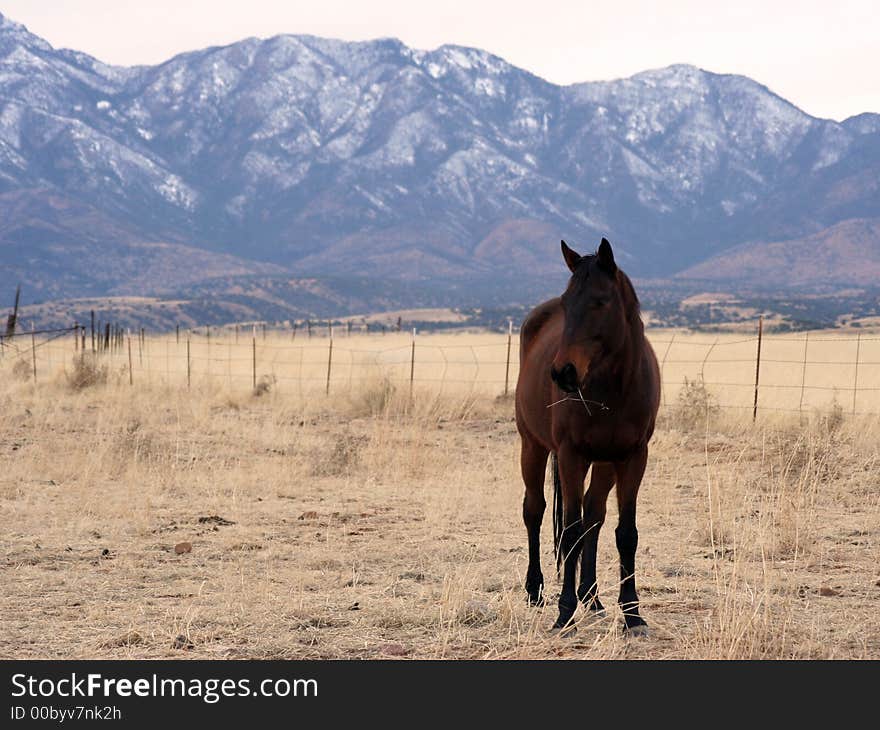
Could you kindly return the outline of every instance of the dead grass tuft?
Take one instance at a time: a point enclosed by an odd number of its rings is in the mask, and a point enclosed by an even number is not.
[[[276,384],[278,379],[273,375],[262,375],[257,381],[252,393],[254,397],[260,397],[268,394]]]
[[[701,378],[697,378],[692,380],[685,377],[681,388],[678,394],[676,403],[669,416],[670,426],[686,432],[698,431],[703,433],[707,428],[711,418],[717,414],[719,409],[712,395]]]
[[[107,384],[109,372],[108,364],[100,362],[98,355],[91,353],[81,353],[74,358],[71,370],[65,372],[67,385],[69,389],[77,391]]]
[[[20,381],[27,381],[33,379],[33,372],[32,363],[23,357],[15,360],[10,370],[11,373],[14,378]]]

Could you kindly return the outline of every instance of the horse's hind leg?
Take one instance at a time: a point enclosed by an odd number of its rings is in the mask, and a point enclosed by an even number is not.
[[[523,434],[521,453],[521,467],[525,490],[523,505],[523,519],[527,530],[529,558],[525,587],[528,594],[528,600],[531,605],[543,605],[544,600],[543,593],[544,581],[540,563],[540,531],[546,504],[544,493],[545,470],[549,451]]]
[[[620,561],[621,584],[618,602],[623,612],[627,632],[633,635],[645,635],[647,631],[647,623],[640,617],[635,578],[635,558],[638,542],[638,534],[636,526],[636,505],[638,492],[647,462],[647,445],[641,451],[634,455],[627,461],[616,464],[617,480],[617,495],[619,514],[619,522],[615,532]]]
[[[583,501],[583,517],[585,534],[581,567],[581,575],[577,595],[582,604],[594,612],[600,612],[605,610],[598,597],[596,570],[597,549],[599,533],[605,519],[607,497],[614,484],[615,472],[612,464],[604,463],[593,463],[590,484]]]

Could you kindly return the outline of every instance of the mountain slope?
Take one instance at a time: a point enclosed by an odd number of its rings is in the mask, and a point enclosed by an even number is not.
[[[12,281],[25,283],[28,299],[49,299],[149,292],[155,294],[169,293],[207,279],[244,276],[284,274],[284,269],[276,265],[246,260],[232,255],[212,252],[174,242],[154,240],[132,232],[120,221],[65,195],[41,189],[30,189],[0,194],[0,259],[3,263],[2,276],[10,290]]]
[[[1,287],[20,275],[38,282],[48,296],[58,291],[56,270],[68,270],[72,241],[98,236],[107,247],[160,242],[235,256],[221,265],[267,271],[250,262],[267,262],[299,275],[426,279],[445,277],[541,276],[559,271],[557,240],[561,235],[587,249],[603,234],[615,242],[618,258],[632,275],[669,275],[744,241],[786,239],[812,234],[847,219],[880,217],[880,116],[866,113],[840,123],[812,118],[753,80],[676,65],[615,81],[556,86],[481,50],[449,46],[420,52],[391,39],[354,43],[304,36],[280,36],[185,53],[154,67],[118,68],[72,51],[58,50],[0,15],[0,194],[30,190],[30,217],[57,220],[54,234],[21,223],[13,207],[3,222],[8,268],[0,276]],[[101,276],[68,282],[95,292],[152,293],[166,286],[159,275],[150,280],[120,272],[116,282]],[[78,216],[79,204],[101,215],[86,225]],[[58,198],[75,202],[69,215],[52,207]]]
[[[880,218],[846,220],[815,234],[794,240],[744,244],[733,248],[681,272],[678,278],[710,281],[748,281],[754,288],[796,288],[825,289],[850,285],[876,287],[880,279]]]

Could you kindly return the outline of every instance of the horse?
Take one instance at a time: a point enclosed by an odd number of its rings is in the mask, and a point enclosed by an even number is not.
[[[617,266],[610,243],[603,237],[596,253],[582,256],[561,241],[562,254],[571,274],[565,293],[534,308],[521,326],[520,370],[515,395],[516,424],[521,440],[521,468],[525,491],[522,516],[527,530],[529,559],[525,587],[530,605],[544,605],[544,582],[540,559],[540,529],[545,509],[544,482],[548,457],[551,453],[554,490],[553,529],[558,572],[562,564],[563,582],[553,631],[570,631],[578,602],[597,615],[605,615],[596,580],[597,539],[605,518],[607,497],[615,484],[619,518],[615,533],[620,565],[619,602],[627,635],[647,635],[647,624],[640,615],[635,576],[635,556],[637,548],[636,505],[660,402],[660,371],[654,351],[646,339],[636,292],[628,276]],[[575,590],[575,576],[579,557],[581,566],[579,586]],[[592,466],[589,487],[584,494],[585,477]]]

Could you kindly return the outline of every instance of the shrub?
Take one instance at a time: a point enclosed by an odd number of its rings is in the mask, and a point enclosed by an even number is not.
[[[253,396],[258,397],[268,394],[277,382],[277,378],[273,375],[262,375],[258,380],[253,390]]]
[[[683,430],[704,429],[710,416],[717,412],[718,407],[702,379],[689,380],[686,376],[683,385],[678,394],[676,405],[673,412],[673,424]]]
[[[68,386],[73,390],[81,390],[87,388],[106,384],[108,376],[108,369],[107,365],[100,363],[95,353],[82,353],[74,358],[72,371],[65,372]]]
[[[33,373],[32,362],[22,358],[15,361],[12,367],[12,374],[16,379],[24,381],[31,379]]]

